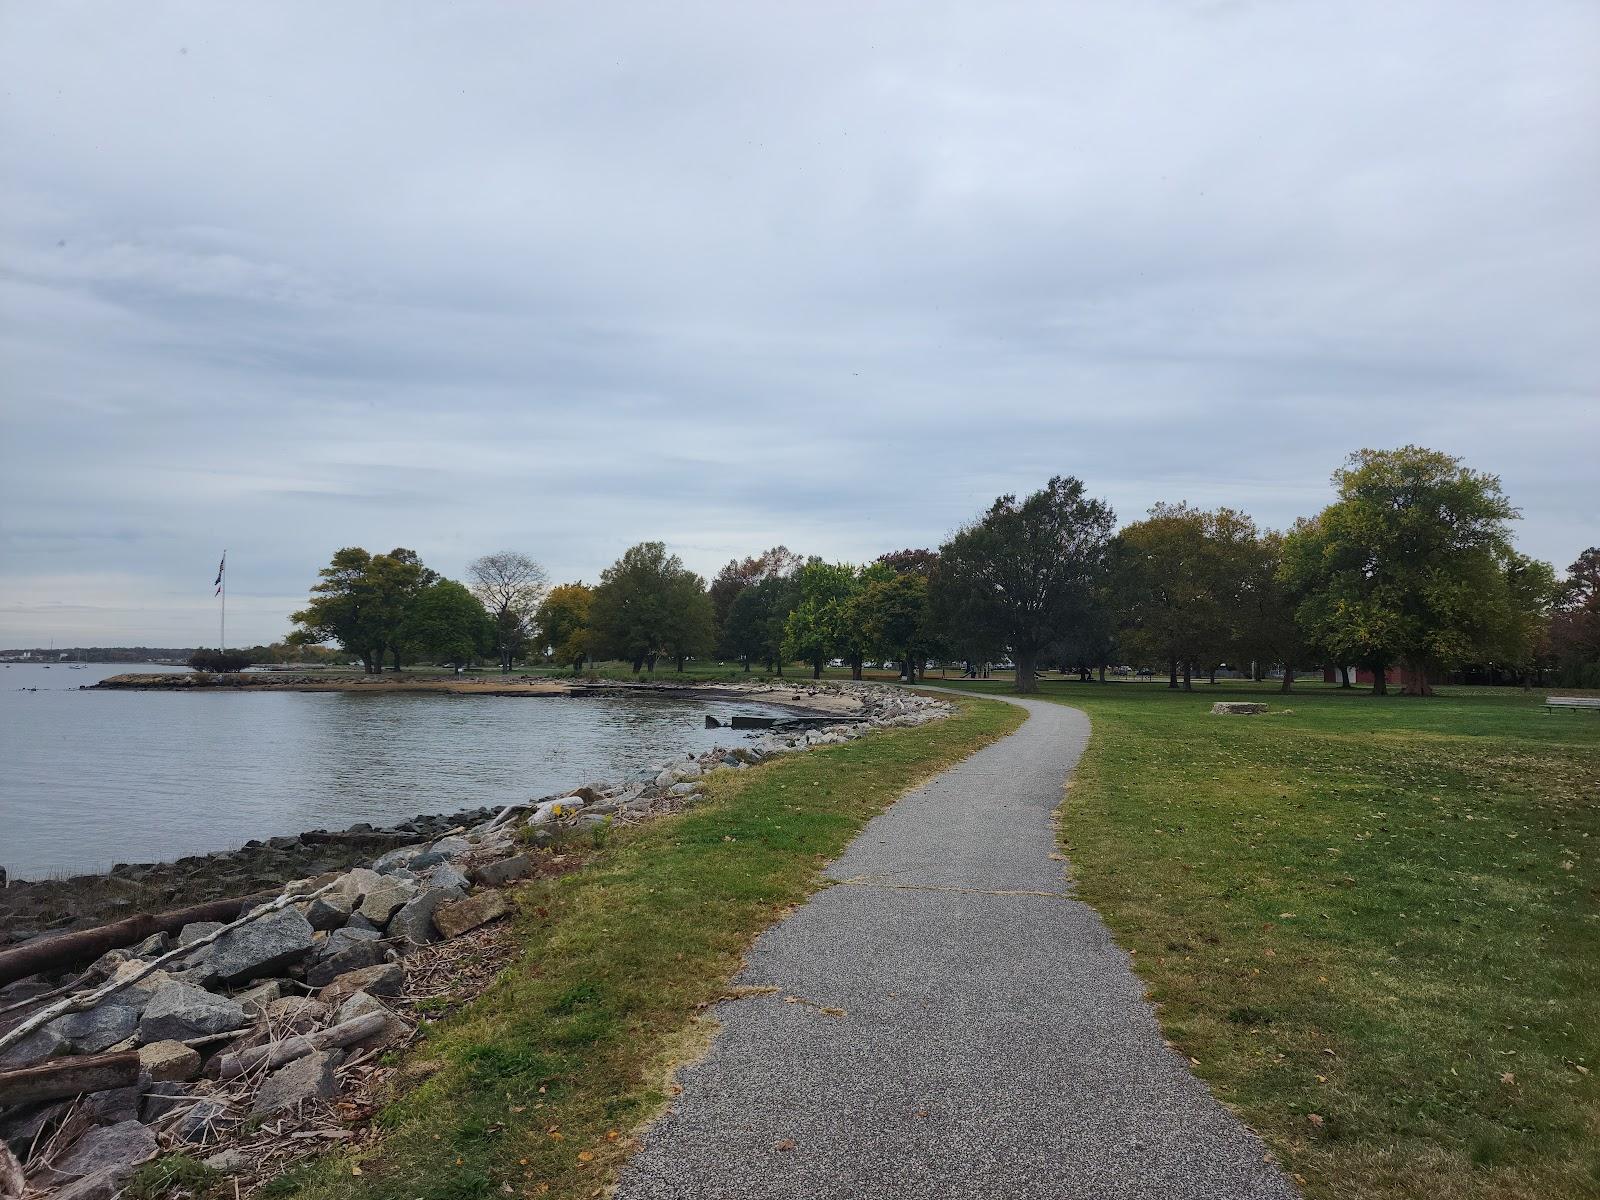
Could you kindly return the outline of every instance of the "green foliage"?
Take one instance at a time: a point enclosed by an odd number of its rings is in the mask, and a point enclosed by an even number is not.
[[[1031,691],[1038,656],[1075,626],[1087,623],[1101,584],[1115,517],[1107,503],[1086,497],[1082,482],[1073,477],[1055,477],[1042,489],[1019,501],[1015,495],[1000,496],[980,519],[966,526],[941,547],[933,577],[936,611],[952,642],[1004,648],[1016,658],[1018,691]]]
[[[478,657],[492,652],[496,645],[496,624],[477,597],[464,584],[441,578],[421,590],[410,602],[397,640],[419,656],[454,666],[468,666]]]
[[[225,1180],[225,1175],[187,1154],[178,1153],[164,1155],[140,1166],[130,1178],[120,1194],[128,1200],[154,1200],[180,1193],[195,1197],[210,1195]]]
[[[570,665],[574,672],[579,671],[592,653],[591,611],[593,600],[593,590],[578,582],[558,586],[550,591],[538,608],[534,618],[537,639],[541,650],[548,650],[559,664]]]
[[[632,663],[636,673],[648,663],[653,670],[656,657],[665,652],[678,660],[680,671],[687,657],[709,652],[714,642],[713,610],[702,579],[686,569],[676,555],[668,555],[663,542],[645,542],[631,548],[604,572],[591,600],[590,620],[596,643],[593,653],[621,658]]]
[[[241,671],[253,664],[254,658],[249,652],[212,650],[203,648],[195,651],[187,661],[187,665],[196,670],[208,672],[234,672]]]
[[[849,564],[825,562],[819,558],[811,558],[794,575],[795,605],[785,618],[783,650],[787,657],[800,659],[812,664],[814,677],[820,677],[824,663],[837,653],[844,654],[852,642],[847,633],[853,601],[860,588],[859,572]]]
[[[304,643],[337,642],[344,650],[359,657],[368,672],[382,671],[385,653],[393,655],[396,669],[400,668],[403,645],[402,627],[413,599],[439,577],[423,565],[415,552],[400,547],[386,554],[372,555],[360,547],[347,547],[336,552],[329,565],[319,572],[320,582],[312,587],[308,606],[290,617],[297,627],[289,640]]]
[[[1339,498],[1315,519],[1296,528],[1286,548],[1285,576],[1306,595],[1297,612],[1306,635],[1335,653],[1380,667],[1396,661],[1405,664],[1407,692],[1429,694],[1428,672],[1506,654],[1521,660],[1531,656],[1541,606],[1535,594],[1544,584],[1512,548],[1508,523],[1517,516],[1494,476],[1472,470],[1450,455],[1411,446],[1392,451],[1360,450],[1333,476]]]
[[[869,654],[899,659],[906,678],[914,680],[916,665],[932,640],[928,599],[929,581],[919,573],[890,574],[869,580],[855,602],[854,615]]]
[[[1567,686],[1600,687],[1600,547],[1588,548],[1570,567],[1567,579],[1563,581],[1549,631],[1548,655],[1552,659],[1562,681]]]

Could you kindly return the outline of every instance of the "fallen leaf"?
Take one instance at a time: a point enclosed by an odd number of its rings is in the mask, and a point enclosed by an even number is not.
[[[1515,1073],[1511,1072],[1505,1072],[1500,1076],[1500,1080],[1503,1084],[1510,1085],[1514,1085],[1516,1081]]]
[[[592,1161],[594,1157],[592,1152],[586,1150],[580,1151],[577,1157],[580,1162],[586,1163]]]
[[[780,1151],[793,1151],[795,1148],[795,1142],[791,1139],[783,1139],[775,1142],[775,1150]]]
[[[1324,1118],[1315,1113],[1307,1114],[1307,1121],[1316,1128],[1320,1128],[1324,1126]]]

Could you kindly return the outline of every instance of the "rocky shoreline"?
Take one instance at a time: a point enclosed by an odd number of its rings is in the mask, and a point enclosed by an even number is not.
[[[248,1187],[331,1139],[352,1143],[377,1137],[368,1121],[378,1102],[426,1064],[390,1068],[379,1056],[409,1044],[421,1026],[485,988],[516,948],[503,919],[514,910],[508,892],[522,880],[579,866],[570,849],[588,830],[643,821],[695,805],[713,771],[745,769],[785,754],[845,743],[877,729],[920,725],[949,713],[948,703],[891,688],[857,685],[848,689],[852,715],[826,727],[773,729],[740,746],[659,762],[631,777],[517,805],[416,819],[388,831],[363,829],[274,840],[230,854],[270,852],[284,866],[298,854],[351,853],[375,836],[405,842],[363,862],[295,879],[230,922],[194,921],[107,949],[89,963],[50,960],[50,951],[85,935],[33,939],[0,951],[0,1173],[25,1174],[27,1194],[110,1200],[140,1164],[165,1152],[183,1150]],[[119,868],[123,877],[161,878],[181,863]],[[19,965],[53,961],[52,970],[22,975]]]

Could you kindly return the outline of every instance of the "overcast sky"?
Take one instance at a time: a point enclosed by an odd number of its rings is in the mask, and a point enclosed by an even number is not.
[[[1130,521],[1158,500],[1232,504],[1277,527],[1326,503],[1329,475],[1351,449],[1421,442],[1498,474],[1523,513],[1520,546],[1563,567],[1600,535],[1600,5],[1581,2],[964,4],[236,3],[1,2],[0,15],[0,645],[214,641],[211,577],[224,546],[231,566],[230,641],[274,640],[335,548],[410,546],[447,575],[503,546],[532,553],[559,579],[591,580],[631,542],[660,538],[703,574],[774,542],[844,560],[938,541],[1002,492],[1032,490],[1054,473],[1077,474]]]

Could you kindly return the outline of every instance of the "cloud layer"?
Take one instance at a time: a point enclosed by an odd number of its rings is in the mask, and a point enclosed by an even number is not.
[[[230,549],[236,637],[270,640],[335,547],[409,545],[449,574],[483,551],[514,546],[544,560],[556,578],[592,578],[631,541],[661,537],[702,572],[773,542],[842,559],[935,542],[997,495],[1073,472],[1130,519],[1158,499],[1235,504],[1278,526],[1325,503],[1328,474],[1352,448],[1421,442],[1498,473],[1523,513],[1522,548],[1564,565],[1600,531],[1594,462],[1600,447],[1600,141],[1600,10],[1587,3],[1455,3],[1426,4],[718,5],[49,4],[0,10],[0,135],[9,163],[0,185],[0,642],[194,642],[212,629],[209,581],[220,549]]]

